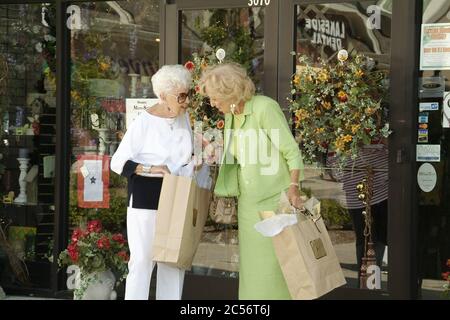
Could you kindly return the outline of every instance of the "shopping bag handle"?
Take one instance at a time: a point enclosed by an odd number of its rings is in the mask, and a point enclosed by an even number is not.
[[[319,233],[323,233],[322,232],[318,226],[317,223],[322,217],[320,214],[315,218],[313,214],[311,213],[304,207],[301,209],[300,209],[293,207],[294,214],[300,214],[304,216],[304,217],[313,221],[315,226]]]
[[[193,219],[192,224],[193,222],[193,227],[195,227],[197,223],[198,211],[198,210],[194,208],[193,211]]]

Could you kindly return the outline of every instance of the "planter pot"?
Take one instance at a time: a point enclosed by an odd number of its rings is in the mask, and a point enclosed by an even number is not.
[[[77,286],[78,288],[74,294],[74,300],[116,300],[117,294],[114,289],[116,280],[114,274],[109,270],[101,272],[83,275],[82,276],[81,272],[77,273],[76,280]]]

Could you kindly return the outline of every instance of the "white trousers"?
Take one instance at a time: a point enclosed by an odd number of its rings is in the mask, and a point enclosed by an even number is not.
[[[155,263],[152,259],[152,247],[154,239],[156,218],[156,210],[135,209],[128,206],[127,213],[127,233],[128,243],[130,250],[130,259],[128,265],[129,272],[126,279],[125,300],[148,300],[151,278]],[[173,267],[163,263],[158,263],[157,273],[156,296],[156,300],[181,300],[185,271],[181,269]]]

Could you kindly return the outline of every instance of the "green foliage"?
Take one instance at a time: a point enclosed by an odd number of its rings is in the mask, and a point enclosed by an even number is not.
[[[227,29],[219,24],[216,25],[216,24],[202,29],[200,34],[202,41],[206,42],[209,45],[213,48],[217,48],[221,46],[225,41],[227,39],[228,35]]]
[[[101,125],[105,122],[106,112],[101,106],[98,100],[90,91],[90,80],[95,79],[117,79],[119,76],[119,68],[117,64],[113,62],[111,58],[102,54],[103,50],[103,43],[110,40],[111,35],[105,32],[91,31],[83,31],[79,36],[78,42],[84,45],[82,49],[74,55],[72,59],[71,78],[72,83],[71,98],[71,106],[73,111],[73,115],[72,119],[74,127],[91,128],[91,114],[97,114]]]
[[[332,199],[322,199],[321,202],[321,209],[322,215],[324,220],[328,226],[343,226],[347,225],[351,223],[351,219],[348,213],[347,209],[343,208],[336,200]]]
[[[327,226],[343,226],[347,225],[351,223],[351,218],[348,212],[348,210],[342,207],[339,202],[333,199],[320,199],[321,207],[321,214]],[[301,192],[309,198],[312,196],[312,192],[310,188],[302,188]]]

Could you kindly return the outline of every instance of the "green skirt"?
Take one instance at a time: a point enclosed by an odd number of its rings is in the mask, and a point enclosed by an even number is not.
[[[290,300],[291,298],[288,289],[275,253],[271,238],[262,236],[253,226],[261,220],[258,212],[276,210],[280,196],[279,194],[270,198],[262,200],[258,199],[249,199],[242,195],[238,200],[238,215],[240,260],[239,277],[239,300]]]

